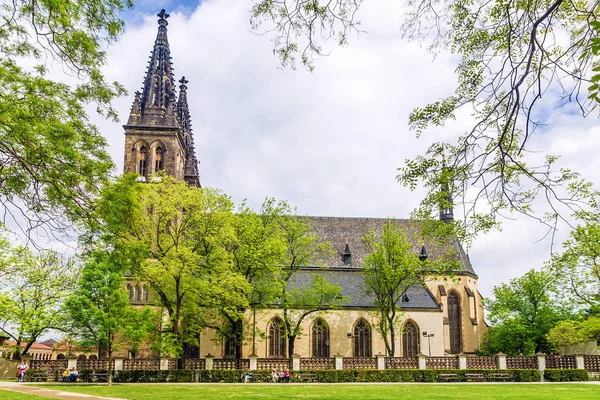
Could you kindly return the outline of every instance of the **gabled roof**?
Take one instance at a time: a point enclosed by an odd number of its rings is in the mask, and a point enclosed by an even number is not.
[[[336,253],[331,256],[325,257],[321,261],[325,266],[332,267],[359,268],[363,266],[363,261],[368,251],[362,239],[371,229],[378,235],[381,231],[384,223],[390,219],[382,218],[321,217],[309,216],[313,231],[324,241],[330,241]],[[394,222],[406,232],[407,239],[412,242],[415,254],[421,254],[424,246],[427,256],[432,261],[448,255],[458,259],[461,269],[454,272],[476,275],[466,253],[456,238],[452,238],[444,247],[419,237],[420,228],[418,222],[405,219],[393,219]],[[347,243],[351,252],[352,260],[351,265],[344,265],[342,256],[346,248]]]
[[[312,283],[314,273],[325,277],[329,283],[342,287],[342,295],[348,297],[348,302],[343,306],[347,308],[372,308],[374,301],[373,295],[367,294],[364,279],[364,274],[362,268],[307,268],[296,272],[288,284],[292,288],[296,288],[309,287]],[[440,305],[430,291],[425,286],[415,286],[409,287],[406,293],[406,297],[397,303],[403,310],[408,311],[412,310],[441,311]]]

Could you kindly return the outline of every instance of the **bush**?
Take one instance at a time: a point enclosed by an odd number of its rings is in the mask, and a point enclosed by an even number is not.
[[[179,370],[157,371],[134,370],[132,371],[116,371],[114,375],[113,381],[123,383],[136,383],[140,382],[144,383],[163,382],[193,382],[194,374],[193,370]]]
[[[551,382],[558,382],[581,381],[587,381],[589,378],[587,370],[575,369],[547,369],[544,373],[544,380]]]

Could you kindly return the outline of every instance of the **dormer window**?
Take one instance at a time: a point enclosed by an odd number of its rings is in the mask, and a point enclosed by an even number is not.
[[[345,249],[343,254],[342,255],[342,260],[344,265],[351,265],[352,261],[352,255],[348,243],[346,243]]]

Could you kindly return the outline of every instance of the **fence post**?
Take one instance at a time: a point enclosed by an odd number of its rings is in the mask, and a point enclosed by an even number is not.
[[[167,357],[161,357],[160,360],[160,365],[159,367],[161,371],[164,370],[168,370],[169,368],[169,358]]]
[[[339,354],[335,354],[337,355],[334,355],[335,359],[335,369],[338,370],[343,370],[343,355]]]
[[[291,357],[293,358],[292,363],[292,370],[295,371],[299,371],[300,369],[300,360],[301,356],[299,354],[295,354]]]
[[[545,354],[541,353],[537,353],[536,356],[537,356],[537,360],[538,368],[540,372],[540,382],[543,382],[544,380],[545,363]]]
[[[67,361],[67,369],[71,370],[73,368],[77,369],[77,365],[78,357],[76,356],[70,355],[72,356],[68,356]]]
[[[257,362],[258,356],[254,354],[250,355],[249,356],[249,361],[250,365],[249,369],[253,371],[258,369],[257,366]]]
[[[381,354],[383,353],[379,353],[376,355],[377,359],[377,366],[378,370],[385,370],[385,355]]]
[[[420,353],[418,357],[419,369],[424,370],[426,369],[426,356]]]
[[[577,354],[575,355],[576,359],[576,368],[579,369],[585,369],[584,355],[582,354]]]
[[[501,370],[505,370],[507,369],[506,354],[502,353],[498,353],[497,356],[497,369]]]
[[[205,370],[213,370],[213,364],[214,356],[209,353],[205,356]]]
[[[467,369],[467,355],[463,354],[459,354],[458,357],[459,370],[460,369]]]
[[[118,356],[117,356],[113,358],[114,360],[114,371],[122,371],[124,367],[124,357]]]

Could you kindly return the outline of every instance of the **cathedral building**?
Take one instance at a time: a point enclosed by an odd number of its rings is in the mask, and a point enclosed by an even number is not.
[[[339,309],[314,315],[303,322],[302,336],[296,339],[295,352],[304,357],[332,357],[337,354],[346,357],[372,357],[380,353],[385,355],[385,346],[382,338],[374,329],[373,296],[366,294],[362,264],[367,251],[361,238],[369,231],[380,232],[386,219],[375,218],[310,217],[313,230],[324,240],[332,244],[336,254],[322,261],[327,268],[306,268],[298,274],[293,284],[299,287],[309,283],[313,273],[324,274],[330,283],[340,286],[348,301]],[[168,16],[163,9],[158,16],[158,31],[141,91],[136,93],[125,130],[125,156],[124,171],[138,173],[141,181],[146,181],[153,173],[164,170],[168,174],[199,187],[200,182],[187,96],[186,78],[179,80],[179,97],[177,97],[167,34]],[[486,328],[481,296],[478,290],[478,277],[466,253],[456,239],[446,245],[452,249],[459,266],[450,277],[428,277],[423,286],[412,286],[402,297],[399,305],[404,314],[402,326],[396,340],[397,354],[387,356],[410,357],[420,354],[435,356],[463,353],[476,353],[479,349]],[[256,336],[243,345],[243,358],[253,354],[259,357],[287,357],[285,339],[281,326],[282,310],[275,308],[258,312],[248,320],[261,335]],[[208,329],[200,334],[200,346],[187,355],[195,357],[209,353],[218,358],[233,356],[233,346],[216,341],[214,332]],[[407,220],[395,220],[396,224],[404,229],[415,250],[424,258],[434,259],[441,256],[435,246],[427,246],[417,242],[414,223]],[[128,284],[132,302],[141,304],[149,300],[146,286]],[[440,212],[441,220],[452,220],[452,208]]]

